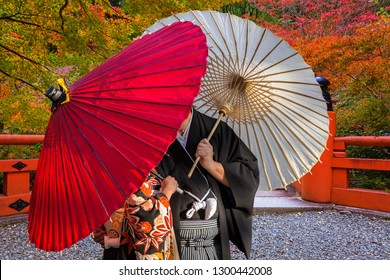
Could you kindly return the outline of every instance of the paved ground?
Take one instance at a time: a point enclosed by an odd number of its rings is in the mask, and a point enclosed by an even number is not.
[[[286,190],[275,190],[271,192],[258,192],[255,199],[255,206],[253,222],[253,247],[250,259],[263,260],[305,260],[309,259],[320,260],[390,260],[390,213],[335,205],[328,203],[316,203],[305,201],[292,189]],[[28,243],[27,222],[27,215],[19,215],[0,219],[0,260],[37,260],[52,259],[75,260],[100,260],[102,255],[101,247],[89,237],[78,242],[75,248],[64,249],[63,255],[56,253],[48,253],[35,249],[34,245]],[[232,259],[237,260],[242,260],[246,257],[232,244]]]
[[[303,200],[298,192],[296,192],[294,188],[289,188],[286,190],[283,189],[270,191],[257,191],[254,203],[254,214],[273,213],[288,213],[293,212],[314,211],[333,210],[356,213],[364,215],[376,216],[390,219],[390,213],[365,209],[343,206],[330,203],[317,203]],[[14,216],[0,217],[0,226],[6,224],[27,220],[27,215],[12,215]]]

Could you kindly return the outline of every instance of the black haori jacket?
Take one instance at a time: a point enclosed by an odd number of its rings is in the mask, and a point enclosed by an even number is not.
[[[215,179],[199,164],[192,176],[189,180],[187,175],[192,166],[195,153],[198,144],[203,138],[207,138],[217,119],[215,119],[193,110],[193,115],[185,151],[177,140],[169,147],[167,154],[156,169],[163,176],[171,175],[178,181],[180,187],[191,192],[200,198],[210,186],[217,198],[218,204],[218,218],[223,259],[231,259],[229,241],[230,240],[249,258],[251,249],[252,237],[252,218],[254,199],[259,183],[259,173],[257,159],[243,142],[225,122],[221,122],[218,126],[210,141],[214,152],[214,160],[220,162],[223,166],[229,183],[229,187],[224,186]],[[173,214],[173,222],[178,245],[180,249],[180,237],[179,233],[180,221],[186,211],[190,206],[190,202],[186,196],[175,193],[170,200]]]

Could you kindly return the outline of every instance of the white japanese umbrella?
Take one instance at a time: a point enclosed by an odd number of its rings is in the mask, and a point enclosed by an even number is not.
[[[237,134],[258,158],[260,173],[260,189],[274,189],[286,186],[302,177],[316,164],[325,148],[329,132],[329,119],[322,93],[311,68],[297,51],[291,48],[287,42],[251,21],[230,14],[213,11],[192,11],[178,14],[158,21],[146,30],[144,35],[177,21],[190,21],[201,27],[206,36],[209,49],[208,66],[201,85],[200,94],[195,98],[194,107],[199,111],[218,119],[217,124],[224,117],[227,124],[231,126]],[[209,138],[213,137],[211,131]]]

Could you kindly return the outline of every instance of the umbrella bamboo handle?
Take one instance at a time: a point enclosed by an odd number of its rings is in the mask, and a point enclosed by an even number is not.
[[[152,170],[150,170],[150,174],[151,173],[157,177],[162,180],[166,179],[165,178],[156,172]],[[184,192],[179,186],[176,191],[177,192],[180,194],[182,194]]]
[[[221,110],[219,113],[219,117],[214,125],[207,138],[207,139],[209,142],[214,133],[217,127],[222,119],[225,115],[225,112]],[[195,160],[187,176],[189,178],[191,178],[192,175],[198,163],[199,163],[200,157],[198,156]]]
[[[189,178],[191,178],[192,175],[198,163],[199,163],[200,157],[198,156],[195,160],[187,176]]]

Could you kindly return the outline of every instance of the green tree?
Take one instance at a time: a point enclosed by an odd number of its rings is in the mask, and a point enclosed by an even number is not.
[[[0,0],[0,63],[0,133],[27,134],[44,134],[50,114],[49,106],[49,100],[43,97],[43,93],[61,77],[66,78],[71,84],[105,60],[122,49],[134,39],[142,34],[143,30],[153,23],[157,19],[170,15],[175,12],[183,12],[189,9],[218,9],[221,5],[237,2],[224,0],[216,1],[170,1],[106,0],[50,0],[36,1],[18,0],[12,1]],[[10,154],[17,156],[16,150],[21,150],[20,157],[24,157],[28,150],[12,148],[9,152],[3,146],[0,155],[5,158]]]
[[[126,24],[130,19],[118,8],[113,8],[105,1],[47,1],[30,1],[22,0],[10,1],[0,0],[0,31],[2,35],[0,39],[0,98],[0,113],[1,133],[22,133],[43,134],[45,125],[50,115],[48,101],[42,97],[47,88],[52,85],[60,77],[66,77],[71,83],[131,42],[131,38],[126,35],[131,26]]]
[[[32,1],[20,0],[12,1],[0,0],[0,30],[3,35],[0,39],[0,57],[2,62],[0,70],[3,75],[2,80],[6,77],[12,81],[12,85],[23,83],[40,92],[47,88],[58,75],[56,69],[70,65],[75,66],[70,72],[75,76],[82,75],[91,69],[91,64],[95,65],[114,53],[126,43],[131,41],[121,34],[124,30],[115,30],[111,25],[120,21],[127,21],[126,16],[118,9],[114,9],[104,1],[47,1]]]
[[[132,20],[133,33],[131,35],[132,37],[136,37],[142,34],[146,28],[152,25],[158,20],[178,13],[187,12],[190,10],[218,10],[223,6],[240,2],[240,0],[213,0],[215,1],[207,0],[183,0],[179,1],[175,0],[134,0],[130,1],[128,0],[123,2],[121,6],[125,12]]]

